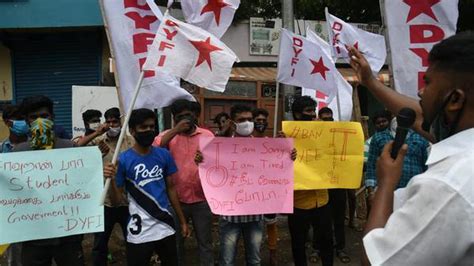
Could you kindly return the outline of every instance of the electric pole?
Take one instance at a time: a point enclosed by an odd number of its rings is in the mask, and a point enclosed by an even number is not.
[[[284,28],[294,33],[294,5],[293,0],[282,0],[282,16],[283,28]],[[294,99],[295,90],[294,86],[282,84],[281,87],[283,92],[284,100],[283,109],[284,115],[283,120],[293,120],[291,109],[291,105]]]

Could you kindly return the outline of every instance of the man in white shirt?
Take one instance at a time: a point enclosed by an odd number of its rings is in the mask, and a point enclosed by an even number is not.
[[[464,32],[451,37],[434,46],[428,57],[429,66],[425,75],[425,88],[420,92],[421,102],[400,94],[376,81],[365,58],[355,49],[351,49],[351,65],[355,69],[359,79],[386,107],[396,114],[403,107],[409,107],[417,111],[417,120],[412,128],[437,143],[433,145],[427,162],[428,170],[424,173],[414,177],[405,188],[394,191],[400,179],[404,156],[407,149],[406,144],[400,151],[395,161],[390,157],[391,143],[386,146],[377,163],[377,175],[379,179],[379,185],[374,198],[374,203],[365,228],[363,265],[371,264],[376,265],[473,265],[474,260],[474,73],[474,32]],[[430,127],[433,134],[428,133]]]

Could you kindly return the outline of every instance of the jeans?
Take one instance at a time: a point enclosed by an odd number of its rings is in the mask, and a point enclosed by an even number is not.
[[[295,266],[307,266],[307,261],[305,245],[310,225],[316,226],[317,230],[316,241],[321,244],[320,251],[322,266],[332,266],[334,253],[333,246],[331,212],[330,206],[326,205],[321,207],[312,209],[302,209],[294,208],[294,213],[288,215],[288,223],[291,240],[292,253]]]
[[[196,238],[199,250],[199,255],[200,265],[205,266],[214,266],[214,256],[212,236],[212,214],[208,204],[205,201],[192,204],[180,203],[184,216],[187,221],[191,220],[193,224],[194,231]],[[184,252],[184,240],[180,232],[181,228],[178,222],[178,226],[176,226],[177,231],[178,247],[179,248],[178,252],[182,258],[181,260],[184,260],[185,253]],[[183,265],[187,264],[183,262]]]
[[[153,251],[157,253],[161,261],[162,266],[178,266],[178,257],[176,243],[176,238],[174,234],[163,239],[156,241],[148,242],[139,244],[127,243],[127,266],[139,266],[150,265],[150,260],[153,254]]]
[[[260,265],[261,261],[260,255],[260,251],[263,235],[263,221],[259,221],[242,223],[232,223],[220,218],[219,224],[220,230],[220,265],[235,265],[235,259],[237,244],[241,234],[243,235],[245,251],[246,265]]]
[[[125,241],[127,236],[127,224],[129,215],[128,206],[114,207],[110,207],[104,206],[104,232],[101,232],[94,234],[94,244],[92,252],[93,264],[95,266],[107,266],[108,244],[109,240],[113,230],[115,224],[118,223],[121,227]]]

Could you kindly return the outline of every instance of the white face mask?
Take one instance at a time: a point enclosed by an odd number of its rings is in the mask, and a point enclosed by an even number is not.
[[[89,123],[89,128],[94,131],[95,131],[100,127],[100,123],[91,123],[90,125]]]
[[[254,122],[246,121],[245,122],[237,123],[236,124],[236,133],[241,136],[250,136],[252,133],[254,129]]]
[[[107,135],[110,137],[116,137],[120,134],[121,130],[121,127],[112,127],[114,128],[109,128],[108,132],[107,130]]]

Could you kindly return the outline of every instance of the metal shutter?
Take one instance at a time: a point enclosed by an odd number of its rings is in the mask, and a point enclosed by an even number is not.
[[[18,35],[11,41],[13,53],[14,85],[15,100],[19,104],[23,98],[42,94],[51,98],[54,103],[55,123],[62,126],[71,134],[72,128],[72,100],[71,85],[99,85],[101,64],[101,38],[98,30],[94,31],[65,32],[57,33],[31,33]]]

